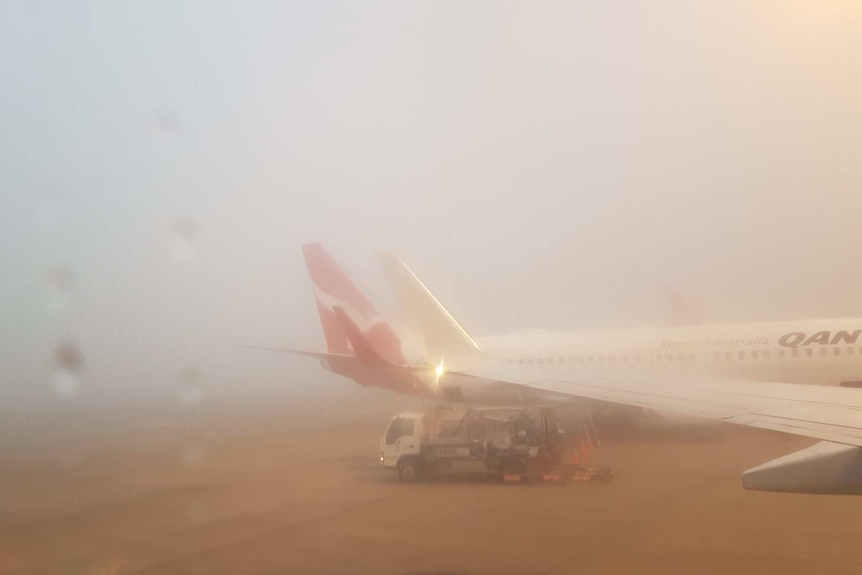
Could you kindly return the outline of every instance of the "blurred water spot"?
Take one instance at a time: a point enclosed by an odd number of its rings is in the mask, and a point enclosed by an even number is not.
[[[75,282],[74,274],[71,269],[64,267],[57,267],[50,271],[48,277],[48,310],[54,313],[62,313],[68,308],[69,298],[74,288]]]
[[[179,117],[177,113],[170,109],[161,109],[156,114],[156,125],[164,132],[173,135],[177,134],[180,128]]]
[[[185,441],[182,447],[181,454],[182,461],[186,466],[193,467],[199,467],[205,464],[207,455],[204,444],[195,440]]]
[[[53,374],[53,388],[55,393],[62,398],[67,398],[76,395],[79,391],[81,375],[84,369],[84,362],[83,357],[75,344],[67,341],[60,344],[56,350],[54,356],[53,365],[54,369]]]
[[[176,221],[173,226],[173,235],[171,241],[171,248],[172,258],[178,263],[185,263],[194,259],[195,255],[195,246],[194,242],[197,235],[197,226],[193,220],[186,218],[181,218]]]
[[[177,385],[177,399],[181,404],[189,407],[197,405],[202,401],[204,393],[201,373],[193,367],[189,367],[179,373]]]

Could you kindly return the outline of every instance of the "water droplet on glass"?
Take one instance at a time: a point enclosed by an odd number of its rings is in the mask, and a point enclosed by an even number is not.
[[[194,221],[190,219],[179,219],[174,224],[171,250],[173,259],[178,263],[185,263],[194,259],[195,255],[195,248],[194,241],[197,235],[197,227]]]
[[[188,368],[179,373],[177,392],[177,399],[181,404],[189,407],[197,405],[202,401],[204,393],[202,382],[202,375],[194,368]]]
[[[165,133],[173,135],[179,132],[180,125],[179,124],[179,117],[177,113],[170,109],[160,109],[156,115],[156,124]]]
[[[58,267],[53,269],[49,272],[48,283],[48,304],[49,310],[55,313],[61,313],[67,310],[70,296],[74,288],[75,281],[73,272],[69,269],[64,267]]]
[[[83,356],[73,342],[65,342],[60,344],[55,352],[53,361],[54,369],[52,385],[54,391],[59,397],[64,398],[72,397],[78,393],[80,385],[80,377],[84,368]]]

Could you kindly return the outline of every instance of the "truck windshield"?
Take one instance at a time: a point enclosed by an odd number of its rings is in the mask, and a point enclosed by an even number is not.
[[[414,423],[412,419],[395,418],[391,423],[386,434],[386,443],[391,444],[398,440],[400,437],[413,435],[414,429]]]

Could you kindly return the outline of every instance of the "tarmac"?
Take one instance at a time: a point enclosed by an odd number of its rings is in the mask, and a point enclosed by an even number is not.
[[[862,573],[862,497],[750,493],[741,487],[740,472],[752,466],[809,445],[812,441],[764,431],[650,415],[620,428],[606,429],[595,461],[615,468],[613,483],[510,485],[473,479],[404,485],[378,463],[379,440],[391,414],[423,407],[420,403],[373,390],[351,390],[342,400],[310,401],[305,404],[242,403],[163,409],[131,414],[57,416],[34,427],[15,427],[4,434],[0,486],[0,574],[355,574],[637,574]]]

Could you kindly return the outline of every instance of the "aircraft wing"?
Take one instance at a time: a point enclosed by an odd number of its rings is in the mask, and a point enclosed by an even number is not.
[[[504,363],[476,369],[467,374],[475,376],[571,396],[703,417],[862,447],[862,390],[846,388],[741,380],[671,376],[659,373],[631,373],[612,377],[598,371],[588,371],[514,366]]]
[[[610,376],[606,371],[524,366],[496,362],[464,372],[460,375],[493,380],[569,396],[653,409],[706,418],[822,440],[820,444],[746,471],[742,476],[745,488],[775,491],[830,493],[862,493],[862,390],[835,387],[695,377],[678,377],[658,372],[634,372]]]

